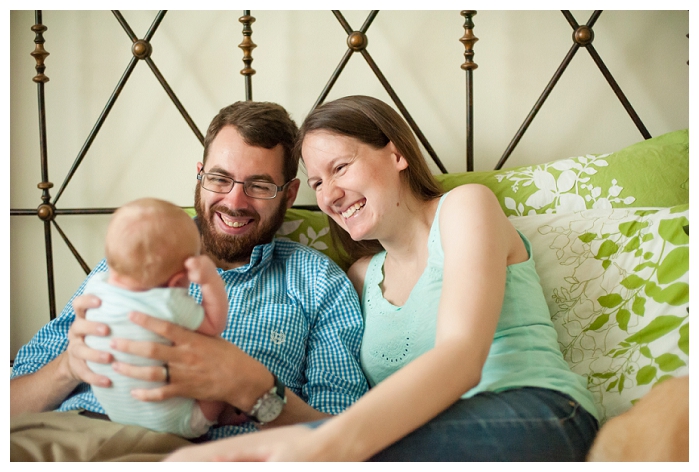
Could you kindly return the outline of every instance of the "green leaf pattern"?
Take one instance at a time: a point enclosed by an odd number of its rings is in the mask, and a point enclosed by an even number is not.
[[[553,215],[543,215],[512,218],[514,225],[532,241],[534,256],[564,357],[574,371],[586,377],[588,388],[593,394],[603,421],[626,410],[655,384],[670,377],[688,375],[689,329],[688,301],[689,239],[683,227],[688,225],[688,204],[678,207],[655,210],[624,209],[590,210]]]
[[[629,195],[622,196],[623,188],[615,178],[601,185],[591,182],[591,177],[598,173],[598,169],[609,166],[607,159],[610,153],[598,156],[588,155],[555,161],[545,164],[511,170],[494,176],[498,182],[510,181],[512,192],[516,194],[520,188],[533,186],[537,189],[524,201],[511,197],[505,197],[503,202],[505,207],[506,214],[519,216],[546,213],[548,214],[583,210],[587,208],[608,209],[621,205],[631,205],[636,201],[636,197]]]
[[[279,239],[287,239],[292,240],[288,236],[297,231],[294,240],[304,245],[311,247],[320,251],[328,250],[329,246],[323,239],[323,237],[329,234],[329,227],[322,228],[317,232],[312,226],[308,225],[301,232],[299,229],[304,220],[292,220],[290,221],[285,221],[277,232],[276,237]]]
[[[332,244],[332,239],[329,230],[328,220],[326,215],[319,211],[315,211],[292,208],[287,210],[284,221],[275,236],[276,239],[289,240],[294,241],[322,252],[339,265],[343,270],[347,270],[346,263],[342,260],[340,251]]]

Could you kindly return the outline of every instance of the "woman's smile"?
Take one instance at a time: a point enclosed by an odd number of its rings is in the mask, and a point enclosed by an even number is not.
[[[349,207],[345,210],[341,212],[342,218],[348,219],[355,216],[366,204],[366,199],[361,200],[363,201],[359,201]]]

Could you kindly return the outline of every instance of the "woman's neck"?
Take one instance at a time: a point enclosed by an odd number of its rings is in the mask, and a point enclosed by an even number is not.
[[[439,200],[438,198],[427,201],[419,200],[413,197],[412,199],[399,202],[390,227],[385,236],[379,240],[387,253],[387,257],[398,263],[414,261],[419,254],[426,254],[428,237],[436,212]]]

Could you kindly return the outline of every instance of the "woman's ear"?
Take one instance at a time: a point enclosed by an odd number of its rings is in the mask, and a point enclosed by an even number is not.
[[[286,205],[287,209],[291,208],[296,199],[299,189],[300,185],[300,181],[297,177],[288,184],[286,191]]]
[[[402,154],[393,143],[389,141],[388,146],[390,152],[391,152],[392,161],[396,166],[397,171],[401,171],[409,167],[408,162]]]

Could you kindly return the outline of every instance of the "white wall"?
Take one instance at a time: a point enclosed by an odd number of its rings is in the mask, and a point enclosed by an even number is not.
[[[201,146],[144,62],[138,64],[77,174],[57,203],[59,208],[114,207],[141,196],[159,196],[183,206],[190,206]],[[480,11],[475,17],[475,63],[475,144],[476,170],[492,169],[571,46],[572,29],[559,11]],[[463,34],[463,18],[458,11],[381,11],[368,31],[369,51],[451,173],[465,171],[463,46],[458,40]],[[44,11],[47,75],[51,79],[46,85],[49,180],[55,183],[50,195],[54,196],[131,57],[130,41],[110,11]],[[595,23],[595,47],[653,136],[689,126],[688,11],[607,11]],[[152,58],[203,133],[214,114],[225,105],[244,98],[242,51],[237,47],[242,40],[241,11],[169,11],[154,37]],[[281,102],[300,124],[347,49],[344,31],[330,11],[254,11],[253,37],[254,99]],[[583,154],[611,152],[643,139],[586,51],[580,49],[506,166],[516,166]],[[41,180],[34,59],[33,11],[10,12],[10,208],[35,208],[42,202],[36,184]],[[42,223],[34,216],[11,216],[10,223],[11,357],[49,318]],[[62,216],[57,220],[91,267],[103,257],[102,243],[108,216]],[[367,94],[390,100],[360,55],[355,53],[328,99],[350,94]],[[59,312],[85,277],[55,230],[53,234],[57,305]],[[136,35],[142,38],[156,14],[151,11],[123,11]],[[368,12],[350,11],[345,18],[357,30]],[[297,203],[314,203],[312,194],[305,186]],[[591,12],[572,12],[580,24],[587,22]]]

